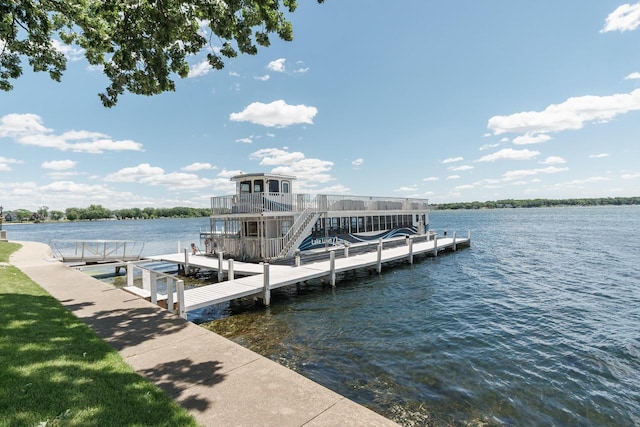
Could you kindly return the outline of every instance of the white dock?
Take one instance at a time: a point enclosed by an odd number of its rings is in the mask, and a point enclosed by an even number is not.
[[[232,268],[235,273],[249,276],[233,279],[234,272],[230,274],[231,280],[184,290],[184,312],[249,296],[261,297],[268,306],[270,299],[270,290],[318,278],[327,277],[332,285],[335,286],[336,274],[358,269],[375,267],[379,273],[383,264],[394,261],[406,260],[411,264],[415,255],[436,255],[440,252],[470,245],[470,238],[456,238],[454,233],[453,237],[417,242],[407,238],[407,244],[385,249],[379,246],[377,251],[363,253],[336,259],[335,254],[339,249],[330,251],[328,260],[296,266],[289,266],[247,263],[233,261]],[[220,259],[190,254],[187,259],[190,266],[220,271]],[[147,259],[183,264],[185,264],[185,254],[169,254],[150,257]],[[222,271],[229,271],[229,260],[222,260]]]

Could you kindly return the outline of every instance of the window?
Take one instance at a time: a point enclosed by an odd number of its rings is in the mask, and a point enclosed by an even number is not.
[[[272,193],[279,193],[280,189],[279,188],[279,181],[277,180],[270,180],[268,181],[269,185],[269,192]]]
[[[283,181],[282,184],[282,192],[285,193],[289,193],[290,191],[290,185],[288,181]]]
[[[257,237],[258,235],[258,223],[252,221],[250,222],[245,223],[245,235],[249,237]]]
[[[240,193],[250,193],[251,191],[251,181],[242,181],[244,182],[240,182]]]
[[[262,193],[264,190],[264,181],[262,180],[255,180],[253,186],[254,188],[253,192],[256,193]]]

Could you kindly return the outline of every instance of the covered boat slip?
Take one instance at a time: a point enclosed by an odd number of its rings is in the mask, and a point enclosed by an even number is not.
[[[173,254],[156,256],[149,258],[158,261],[181,263],[188,262],[190,266],[221,271],[227,271],[230,280],[185,290],[183,296],[184,313],[192,310],[249,296],[262,298],[267,306],[270,302],[270,290],[285,286],[319,278],[328,278],[329,282],[335,286],[336,274],[363,268],[375,267],[379,273],[383,264],[394,261],[406,260],[411,264],[415,255],[426,255],[437,256],[440,251],[451,250],[470,245],[470,235],[466,238],[457,238],[454,231],[451,237],[428,239],[424,240],[411,238],[406,238],[406,244],[385,249],[380,241],[375,251],[348,256],[349,247],[327,251],[328,257],[322,260],[303,265],[288,266],[278,265],[245,263],[198,255]],[[249,276],[235,279],[234,273],[250,274]],[[180,295],[175,295],[171,300],[180,302]]]

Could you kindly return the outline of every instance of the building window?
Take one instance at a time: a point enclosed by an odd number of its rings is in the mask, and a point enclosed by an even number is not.
[[[255,180],[254,183],[254,188],[253,192],[256,193],[262,193],[264,190],[264,181],[262,180]]]
[[[290,186],[289,182],[285,181],[283,181],[282,184],[282,192],[285,193],[289,193],[290,191]]]
[[[242,181],[244,182],[240,182],[240,193],[250,193],[251,191],[251,181]]]
[[[269,181],[269,192],[272,193],[278,193],[280,192],[279,185],[279,181],[274,179],[270,180]]]

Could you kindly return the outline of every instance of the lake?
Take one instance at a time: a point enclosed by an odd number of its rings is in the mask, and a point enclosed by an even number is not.
[[[342,276],[335,289],[318,281],[273,291],[269,309],[246,301],[201,310],[190,319],[268,357],[404,425],[565,425],[598,426],[640,425],[640,206],[610,207],[432,211],[430,229],[472,233],[472,245],[468,249],[385,268],[381,274],[365,270]],[[172,252],[198,240],[199,230],[208,228],[208,218],[83,223],[6,225],[9,240],[32,240],[48,243],[53,239],[121,239],[145,241],[144,255]]]

